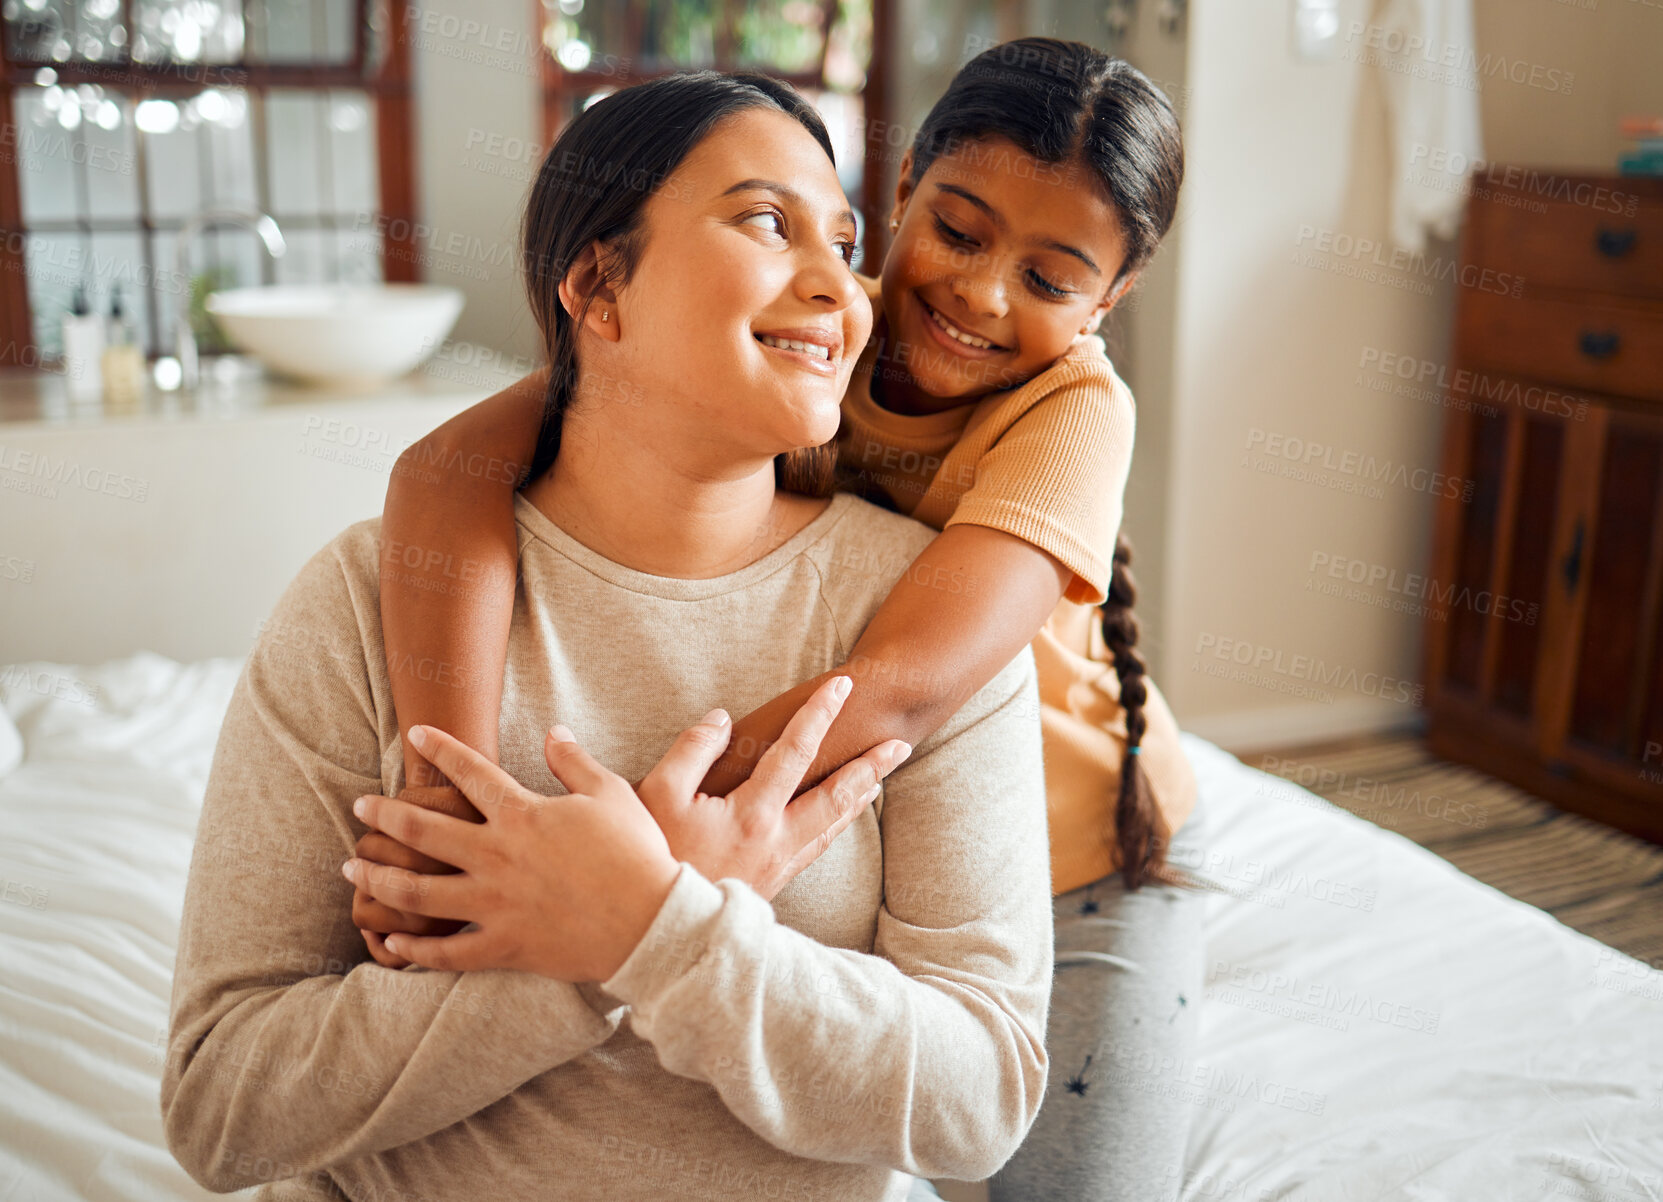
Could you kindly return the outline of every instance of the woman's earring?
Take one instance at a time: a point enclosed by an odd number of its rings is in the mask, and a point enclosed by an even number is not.
[[[602,318],[603,323],[609,321],[609,311],[603,309]]]
[[[892,232],[898,230],[899,224],[899,220],[895,218],[892,218],[889,223],[889,227]]]

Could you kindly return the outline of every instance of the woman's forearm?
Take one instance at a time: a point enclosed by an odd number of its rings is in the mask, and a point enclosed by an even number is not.
[[[976,1179],[991,1173],[1013,1152],[1037,1111],[1048,1071],[1042,1035],[1051,977],[1051,911],[1042,770],[1031,657],[1022,655],[886,781],[882,829],[883,901],[871,954],[825,946],[779,922],[768,905],[736,881],[710,882],[685,865],[649,932],[603,989],[629,1004],[634,1030],[652,1043],[665,1069],[715,1087],[731,1112],[770,1144],[801,1157],[882,1165],[921,1175]]]
[[[545,368],[454,418],[402,453],[390,482],[382,526],[381,609],[390,681],[402,730],[420,722],[446,730],[491,758],[496,758],[501,695],[518,561],[517,537],[513,512],[515,490],[534,452],[547,373]],[[416,784],[437,783],[430,768],[405,740],[406,778]]]
[[[351,891],[335,867],[351,850],[353,798],[380,789],[381,749],[392,741],[391,715],[378,714],[360,633],[374,619],[364,602],[375,553],[367,534],[350,531],[333,545],[340,555],[315,557],[283,597],[251,654],[224,720],[195,838],[198,846],[184,902],[160,1097],[169,1147],[195,1180],[218,1192],[264,1183],[282,1163],[288,1176],[395,1148],[479,1112],[536,1074],[583,1054],[611,1037],[617,1022],[594,1008],[584,990],[523,974],[399,974],[366,962],[355,932],[341,921]],[[358,564],[349,580],[341,574],[340,560]]]

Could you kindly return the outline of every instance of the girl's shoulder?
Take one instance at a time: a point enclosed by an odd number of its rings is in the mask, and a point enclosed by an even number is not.
[[[981,411],[973,417],[969,428],[1002,433],[1029,415],[1061,416],[1063,411],[1100,420],[1135,417],[1135,402],[1132,392],[1117,373],[1101,338],[1094,334],[1081,337],[1047,368],[1015,388],[987,397],[979,407]]]

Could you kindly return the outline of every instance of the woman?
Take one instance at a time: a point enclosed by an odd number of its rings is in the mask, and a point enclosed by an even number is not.
[[[985,1177],[1015,1150],[1043,1094],[1052,933],[1038,724],[1031,658],[1025,651],[886,780],[882,801],[855,814],[828,849],[766,903],[750,885],[773,888],[765,855],[748,882],[699,848],[727,851],[758,835],[746,817],[713,837],[686,785],[684,824],[658,805],[655,825],[615,785],[653,775],[654,754],[716,701],[751,706],[835,665],[930,532],[845,495],[826,502],[778,491],[775,476],[802,466],[780,456],[828,440],[871,314],[847,267],[854,234],[823,127],[805,103],[781,84],[702,73],[629,88],[586,110],[549,153],[527,219],[560,237],[527,255],[528,282],[566,404],[554,464],[517,500],[520,582],[510,639],[499,759],[528,807],[555,786],[535,731],[552,730],[546,758],[580,791],[561,801],[573,832],[547,873],[580,882],[584,904],[553,974],[397,972],[365,961],[339,868],[365,830],[350,809],[358,795],[398,791],[403,759],[379,633],[376,522],[353,526],[303,569],[262,634],[228,712],[200,824],[182,930],[162,1104],[171,1148],[196,1179],[217,1190],[282,1180],[266,1196],[606,1198],[731,1197],[901,1199],[917,1176]],[[617,774],[603,790],[571,760],[577,743]],[[773,784],[787,798],[806,760],[786,747]],[[685,743],[654,779],[696,783]],[[782,346],[814,338],[829,356]]]

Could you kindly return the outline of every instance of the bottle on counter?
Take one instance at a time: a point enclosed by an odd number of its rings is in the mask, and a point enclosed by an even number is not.
[[[101,357],[101,371],[106,402],[112,407],[126,407],[136,404],[142,393],[145,377],[145,358],[132,321],[122,309],[119,285],[112,289],[111,307],[107,329],[107,342]]]
[[[90,307],[85,284],[76,286],[70,309],[62,321],[62,358],[68,394],[78,399],[96,398],[102,390],[101,358],[105,343],[104,321]]]

